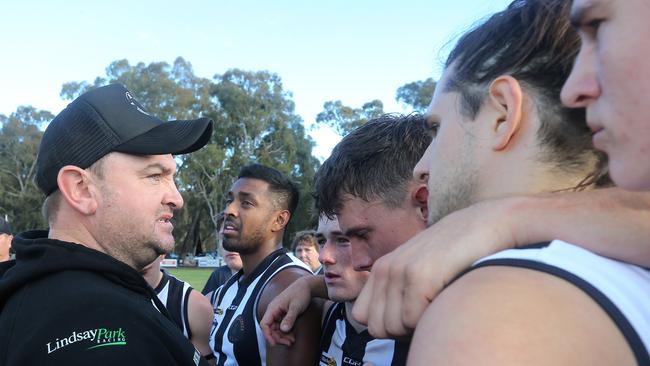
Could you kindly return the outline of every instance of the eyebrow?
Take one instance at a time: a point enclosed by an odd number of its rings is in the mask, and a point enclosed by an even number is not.
[[[369,232],[368,233],[372,231],[372,229],[366,226],[358,226],[360,227],[355,227],[348,229],[344,234],[343,232],[343,236],[350,237],[356,235],[360,232],[365,231]]]
[[[143,173],[149,170],[156,169],[160,170],[163,174],[171,174],[173,171],[173,169],[166,167],[159,163],[151,163],[146,166],[139,171]]]
[[[598,4],[594,0],[589,0],[583,4],[575,7],[571,12],[570,17],[570,23],[574,28],[578,28],[583,25],[584,20],[590,12],[594,11]]]
[[[241,199],[250,199],[256,202],[256,196],[252,193],[243,191],[239,191],[241,192],[238,192],[238,197]]]

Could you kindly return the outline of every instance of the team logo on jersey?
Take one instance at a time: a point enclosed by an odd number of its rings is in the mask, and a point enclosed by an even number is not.
[[[98,328],[79,332],[73,331],[71,335],[62,338],[58,338],[46,344],[48,354],[52,353],[79,342],[90,342],[90,346],[85,350],[90,350],[98,348],[118,346],[127,346],[126,333],[121,327],[116,330],[111,330],[104,328]]]
[[[335,358],[328,355],[328,354],[324,352],[321,354],[320,365],[323,366],[337,366],[337,364]]]
[[[215,308],[215,311],[214,311],[217,316],[221,316],[223,313],[223,309],[219,308]]]
[[[235,318],[230,325],[228,332],[228,340],[232,343],[236,343],[244,339],[245,335],[245,329],[246,331],[245,322],[243,317],[241,314]]]

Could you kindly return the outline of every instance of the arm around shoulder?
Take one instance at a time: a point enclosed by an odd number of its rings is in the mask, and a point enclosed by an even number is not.
[[[560,364],[583,365],[632,365],[636,362],[625,340],[612,320],[590,297],[573,285],[559,278],[540,272],[521,268],[505,267],[483,267],[472,271],[463,276],[442,292],[427,309],[417,326],[409,354],[409,365],[539,365]]]

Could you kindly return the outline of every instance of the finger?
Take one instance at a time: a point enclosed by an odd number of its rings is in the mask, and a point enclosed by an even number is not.
[[[424,270],[419,273],[415,273],[411,270],[407,270],[404,282],[403,288],[402,311],[401,313],[403,326],[407,329],[415,329],[416,325],[433,298],[433,294],[437,293],[441,288],[436,285],[436,281],[432,279],[437,275],[434,271],[428,271]]]
[[[363,325],[367,325],[368,321],[368,313],[370,305],[372,294],[372,289],[374,285],[374,276],[372,272],[371,272],[368,278],[359,295],[355,301],[352,314],[354,319]]]
[[[405,275],[404,268],[410,264],[404,264],[401,258],[399,256],[391,261],[390,276],[386,290],[386,294],[384,320],[387,335],[391,337],[402,336],[408,334],[409,332],[404,325],[402,316],[404,300],[403,286]],[[408,262],[412,261],[409,257]]]
[[[368,330],[371,335],[377,338],[386,338],[387,336],[385,329],[384,318],[386,295],[386,288],[389,275],[388,266],[384,258],[380,258],[373,266],[372,272],[375,272],[375,280],[372,292],[372,305],[369,309],[368,326]]]
[[[280,330],[285,333],[287,333],[291,331],[295,323],[298,314],[295,309],[291,308],[289,308],[289,310],[284,316],[280,324]]]

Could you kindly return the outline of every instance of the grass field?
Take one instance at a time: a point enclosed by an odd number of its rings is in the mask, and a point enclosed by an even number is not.
[[[182,268],[166,268],[171,274],[180,279],[189,283],[195,289],[200,292],[202,290],[210,275],[215,268]]]

